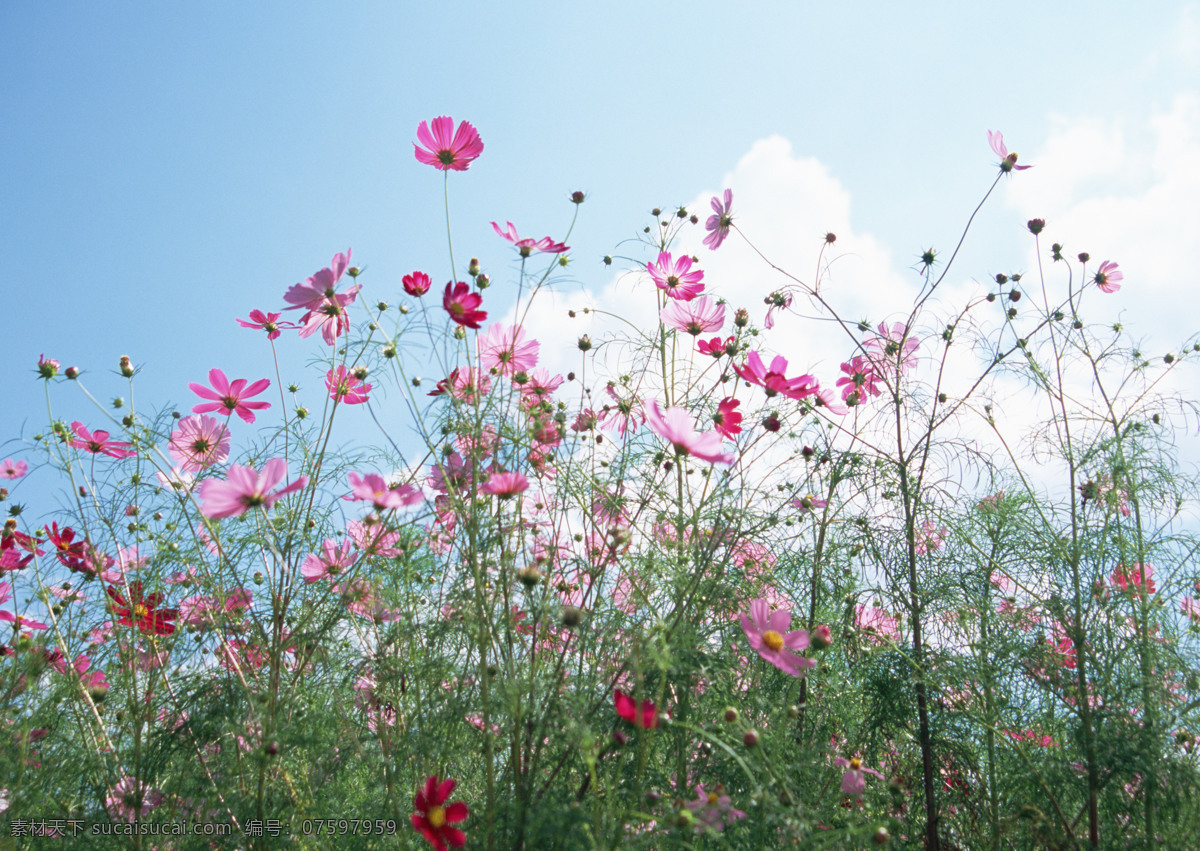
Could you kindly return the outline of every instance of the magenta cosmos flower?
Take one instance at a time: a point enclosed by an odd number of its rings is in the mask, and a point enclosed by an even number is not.
[[[714,213],[706,222],[706,228],[707,234],[703,240],[703,244],[714,250],[718,249],[728,236],[733,220],[731,214],[732,192],[729,188],[723,192],[724,204],[718,197],[714,196],[710,203]]]
[[[619,717],[636,726],[648,729],[656,729],[658,722],[658,716],[655,704],[648,700],[642,701],[640,707],[633,698],[617,688],[614,692],[614,707]]]
[[[208,416],[196,415],[179,419],[178,429],[173,432],[168,447],[171,456],[181,471],[194,473],[227,460],[230,450],[230,434],[227,424]]]
[[[110,433],[99,429],[94,432],[89,432],[80,421],[73,421],[71,427],[77,438],[70,441],[69,445],[76,448],[83,449],[94,454],[103,454],[119,459],[133,456],[137,453],[130,448],[130,443],[109,440]]]
[[[307,485],[307,477],[302,476],[294,482],[279,490],[272,492],[273,488],[287,477],[287,461],[279,457],[267,461],[260,474],[249,466],[231,465],[225,480],[208,479],[201,484],[200,496],[204,503],[201,507],[201,513],[212,519],[220,519],[240,515],[253,508],[259,507],[270,510],[278,499]]]
[[[725,306],[715,302],[707,296],[701,296],[691,301],[671,301],[660,313],[660,318],[665,325],[674,329],[686,332],[694,336],[714,331],[720,331],[724,324]]]
[[[743,420],[743,415],[735,410],[740,404],[739,400],[730,397],[722,400],[718,405],[717,411],[712,417],[716,430],[726,437],[732,439],[742,431],[741,424]]]
[[[722,453],[722,436],[716,432],[697,433],[693,427],[691,414],[685,409],[680,407],[669,408],[665,411],[660,411],[656,400],[651,400],[650,405],[645,411],[646,421],[654,432],[672,444],[678,454],[690,455],[711,463],[732,464],[735,459],[734,453]]]
[[[989,143],[994,153],[1001,158],[1000,170],[1007,173],[1016,170],[1026,170],[1032,166],[1020,166],[1016,165],[1018,157],[1016,153],[1009,153],[1006,146],[1001,131],[987,131]]]
[[[478,338],[478,347],[481,366],[486,370],[494,369],[501,374],[512,375],[520,371],[529,371],[537,366],[540,344],[537,340],[525,341],[525,331],[519,327],[511,328],[500,323],[494,323],[489,329],[487,333]]]
[[[371,384],[364,383],[353,373],[340,364],[336,370],[332,369],[327,372],[325,384],[333,401],[349,405],[360,404],[368,401],[368,395],[372,388]]]
[[[28,463],[22,460],[14,460],[9,457],[0,462],[0,478],[9,479],[14,480],[25,476],[28,471]]]
[[[412,274],[403,276],[402,281],[403,288],[408,295],[415,297],[423,296],[431,287],[431,280],[429,275],[421,271],[414,271]]]
[[[261,310],[255,309],[250,312],[250,320],[235,319],[242,327],[267,331],[269,341],[273,341],[279,337],[284,329],[294,329],[300,327],[296,324],[291,322],[280,322],[281,313],[265,313]]]
[[[331,347],[339,335],[348,332],[350,324],[346,308],[355,301],[360,287],[356,284],[343,293],[336,293],[336,286],[349,266],[351,251],[335,254],[329,267],[321,269],[303,283],[293,285],[283,296],[290,306],[286,309],[307,309],[306,313],[300,319],[300,337],[308,337],[320,330],[324,341]]]
[[[461,121],[455,131],[453,118],[442,115],[428,123],[422,120],[417,129],[418,144],[414,143],[414,155],[418,161],[444,171],[453,170],[466,171],[471,163],[481,155],[484,145],[475,127],[467,121]]]
[[[414,808],[417,812],[411,815],[411,824],[438,851],[445,851],[447,846],[460,847],[466,843],[465,832],[451,825],[465,820],[469,814],[468,806],[462,802],[446,803],[456,786],[455,779],[447,779],[439,784],[437,775],[428,777],[423,789],[414,796]]]
[[[661,252],[656,262],[647,264],[647,270],[657,287],[662,290],[672,299],[690,301],[701,293],[705,288],[702,282],[704,274],[700,269],[692,270],[692,258],[685,255],[675,259],[670,252]]]
[[[734,365],[734,370],[743,380],[763,387],[769,398],[780,394],[799,401],[818,392],[818,383],[812,375],[803,375],[792,379],[786,378],[787,360],[781,356],[774,357],[769,369],[764,365],[760,355],[755,351],[751,351],[748,355],[746,364],[741,367]]]
[[[478,330],[488,314],[478,309],[482,302],[482,296],[477,293],[471,293],[467,284],[463,282],[449,282],[446,286],[443,299],[443,305],[453,321],[459,325]]]
[[[1099,289],[1106,293],[1112,293],[1117,291],[1121,288],[1119,283],[1123,278],[1123,273],[1118,270],[1118,263],[1111,261],[1105,261],[1100,264],[1094,277],[1094,281],[1097,285]]]
[[[160,791],[132,777],[126,776],[109,790],[105,803],[112,815],[127,822],[147,816],[150,810],[162,805],[165,799]]]
[[[198,383],[189,383],[189,388],[202,398],[213,401],[199,404],[193,407],[193,412],[200,414],[222,410],[227,417],[236,412],[247,424],[255,422],[254,410],[270,408],[270,403],[262,401],[243,401],[247,398],[260,394],[270,386],[269,379],[261,379],[248,385],[248,379],[240,379],[230,382],[221,369],[213,368],[208,375],[212,389]]]
[[[506,222],[508,230],[502,230],[494,220],[491,224],[497,234],[511,243],[518,249],[521,257],[529,257],[534,250],[545,253],[562,253],[569,250],[569,246],[559,242],[555,242],[548,236],[536,241],[531,238],[520,238],[516,231],[515,227],[511,221]]]
[[[803,676],[806,669],[817,665],[814,659],[798,655],[795,651],[802,651],[808,648],[811,639],[806,629],[788,631],[792,616],[789,610],[770,611],[767,600],[759,598],[751,603],[750,614],[741,614],[741,625],[751,646],[764,659],[791,676]]]

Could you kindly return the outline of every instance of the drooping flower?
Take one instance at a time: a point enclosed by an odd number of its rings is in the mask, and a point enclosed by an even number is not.
[[[482,302],[482,296],[477,293],[471,293],[468,285],[464,282],[448,282],[445,289],[443,300],[443,305],[452,320],[459,325],[478,330],[482,323],[487,317],[487,312],[478,309]]]
[[[697,800],[685,802],[684,806],[696,817],[694,828],[698,834],[710,830],[721,832],[726,825],[746,817],[746,813],[734,808],[730,797],[724,793],[723,787],[718,786],[716,792],[706,792],[703,785],[698,785],[696,789],[698,796]]]
[[[634,699],[619,689],[614,689],[614,706],[618,716],[637,727],[648,729],[655,729],[658,724],[658,714],[655,704],[650,700],[641,701],[640,708]]]
[[[327,345],[334,345],[336,338],[349,330],[350,324],[346,308],[356,300],[360,286],[355,284],[343,293],[336,292],[336,287],[349,265],[351,252],[349,248],[347,252],[334,255],[329,266],[320,270],[303,283],[294,285],[285,293],[284,298],[290,305],[287,309],[308,309],[300,321],[301,328],[299,336],[305,338],[320,330]]]
[[[694,336],[713,331],[718,331],[724,326],[725,306],[715,302],[707,296],[701,296],[691,301],[671,301],[660,313],[661,321],[669,327],[686,332]]]
[[[411,815],[411,823],[437,851],[445,851],[447,846],[460,847],[466,843],[465,832],[451,825],[465,820],[469,814],[468,806],[461,802],[446,804],[456,785],[456,781],[449,778],[440,783],[435,775],[427,778],[424,788],[414,796],[414,809],[418,811]]]
[[[200,486],[200,497],[204,503],[201,507],[201,513],[212,519],[221,519],[240,515],[253,508],[261,507],[269,511],[276,502],[284,496],[301,489],[307,484],[308,478],[303,476],[285,487],[276,491],[270,490],[287,477],[287,463],[285,459],[277,458],[266,461],[260,474],[251,467],[235,464],[230,467],[225,480],[207,479]]]
[[[411,484],[400,484],[392,487],[381,475],[373,473],[361,474],[352,471],[347,475],[353,492],[342,498],[347,501],[372,501],[375,509],[381,511],[392,509],[398,509],[416,504],[424,498],[420,490]]]
[[[347,370],[343,365],[338,365],[336,370],[332,369],[327,372],[325,384],[332,400],[344,404],[351,405],[365,403],[372,388],[371,384],[362,382],[353,371]]]
[[[714,425],[717,431],[726,437],[732,439],[742,431],[741,423],[744,417],[735,410],[740,404],[740,400],[729,397],[722,400],[718,405],[717,411],[713,416]]]
[[[502,499],[509,498],[523,492],[528,489],[529,485],[527,478],[519,472],[496,472],[491,474],[482,488],[483,492],[497,496]]]
[[[834,759],[835,765],[847,769],[841,781],[841,791],[846,794],[860,797],[865,789],[865,774],[871,774],[880,779],[885,779],[881,773],[873,769],[863,767],[860,759],[856,757],[848,759],[839,756]]]
[[[774,357],[768,370],[757,351],[752,351],[748,354],[746,364],[741,367],[734,365],[735,372],[746,381],[763,387],[768,397],[781,394],[796,400],[800,400],[816,393],[820,386],[812,375],[804,375],[790,379],[786,377],[787,360],[781,356]]]
[[[455,131],[453,118],[442,115],[429,123],[421,121],[417,130],[418,144],[414,143],[414,155],[418,161],[444,171],[453,170],[466,171],[471,163],[481,155],[484,145],[475,127],[467,121],[461,121]]]
[[[269,341],[275,340],[282,334],[282,330],[294,329],[301,326],[289,321],[280,322],[281,313],[265,313],[261,310],[255,309],[250,312],[250,321],[237,318],[236,320],[242,327],[267,331]]]
[[[484,370],[496,369],[500,374],[513,375],[517,372],[532,370],[537,364],[540,344],[537,340],[526,341],[524,329],[520,327],[509,327],[499,323],[495,323],[489,327],[488,332],[478,338],[478,348],[481,366]]]
[[[431,287],[431,280],[429,275],[421,271],[414,271],[412,274],[403,276],[402,281],[403,287],[406,293],[411,296],[418,297],[423,296]]]
[[[651,400],[650,406],[645,412],[646,421],[654,432],[672,444],[678,454],[690,455],[711,463],[732,464],[736,457],[733,453],[722,453],[722,436],[716,432],[697,433],[693,427],[692,416],[685,408],[675,407],[660,412],[657,400]]]
[[[804,629],[789,631],[792,613],[785,609],[770,612],[768,600],[760,598],[752,602],[749,615],[743,613],[740,619],[743,630],[752,648],[764,659],[791,676],[803,676],[806,669],[816,666],[816,660],[795,653],[809,648],[810,634]]]
[[[214,368],[208,374],[211,389],[199,383],[189,383],[189,388],[203,399],[212,400],[192,407],[193,412],[199,414],[218,411],[223,411],[226,416],[236,413],[247,423],[255,422],[254,410],[270,408],[270,403],[263,401],[244,401],[248,398],[260,394],[270,386],[269,379],[261,379],[248,385],[248,379],[238,379],[230,383],[222,370]]]
[[[331,579],[344,573],[353,565],[358,555],[352,552],[353,541],[347,538],[343,540],[339,549],[338,542],[333,539],[324,539],[320,554],[312,553],[307,556],[301,566],[301,574],[307,582],[315,582],[327,578]]]
[[[173,432],[168,447],[171,457],[183,472],[194,473],[227,460],[230,450],[230,434],[227,424],[206,415],[195,415],[179,419],[178,429]]]
[[[768,330],[773,329],[775,322],[774,314],[778,310],[785,310],[791,306],[794,297],[788,292],[778,291],[771,294],[763,300],[769,307],[768,311],[764,319],[764,327]]]
[[[128,600],[119,588],[111,585],[104,589],[111,600],[109,608],[112,613],[118,616],[118,623],[128,626],[136,626],[143,634],[162,635],[171,635],[175,630],[175,625],[169,622],[179,617],[178,609],[157,609],[164,596],[158,591],[144,597],[142,582],[136,581],[128,585]]]
[[[1009,153],[1004,142],[1003,135],[1000,131],[987,130],[990,145],[994,153],[1001,158],[1000,168],[1002,172],[1010,172],[1014,170],[1026,170],[1032,166],[1020,166],[1016,165],[1018,157],[1016,153]]]
[[[1118,270],[1118,263],[1111,261],[1105,261],[1100,264],[1093,280],[1100,290],[1106,293],[1112,293],[1117,291],[1121,288],[1119,283],[1123,278],[1123,273]]]
[[[712,198],[710,203],[714,213],[706,222],[706,228],[707,234],[703,240],[704,244],[712,250],[718,249],[728,236],[733,219],[731,215],[732,193],[731,189],[725,189],[723,195],[724,203],[716,195]]]
[[[700,269],[692,270],[692,257],[685,255],[675,258],[668,252],[660,252],[656,262],[647,264],[647,270],[656,286],[667,294],[671,299],[689,301],[697,297],[705,288],[702,282],[704,274]]]
[[[518,250],[521,257],[526,258],[530,256],[533,251],[558,254],[568,251],[570,247],[560,242],[554,242],[548,235],[539,240],[519,237],[514,225],[511,221],[506,222],[507,230],[502,230],[494,220],[491,224],[497,234],[514,245]]]
[[[9,457],[0,462],[0,478],[14,480],[25,476],[28,471],[28,463],[23,460],[14,460]]]
[[[109,439],[110,435],[108,431],[98,429],[93,432],[89,432],[80,421],[74,421],[71,427],[77,438],[70,440],[69,445],[76,448],[83,449],[94,454],[104,454],[117,459],[126,458],[136,455],[136,451],[131,448],[132,444],[125,442],[113,441]]]

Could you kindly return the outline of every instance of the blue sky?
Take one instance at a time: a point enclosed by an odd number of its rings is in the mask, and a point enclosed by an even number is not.
[[[1196,4],[1132,4],[755,3],[751,15],[723,3],[55,3],[12,2],[0,5],[0,29],[10,35],[1,57],[0,247],[10,263],[3,304],[9,341],[0,352],[7,401],[0,412],[0,440],[35,433],[46,421],[41,385],[32,376],[40,352],[81,368],[99,399],[128,394],[115,372],[120,355],[133,357],[142,404],[193,404],[187,385],[218,365],[231,376],[258,378],[272,372],[263,338],[233,322],[255,308],[280,310],[283,292],[350,246],[366,270],[363,298],[395,300],[402,274],[425,268],[439,285],[451,276],[445,249],[441,175],[412,159],[416,123],[444,114],[475,123],[487,148],[468,173],[450,175],[458,260],[478,255],[498,281],[511,266],[511,249],[493,235],[488,222],[512,220],[523,235],[561,237],[573,211],[566,197],[577,188],[589,193],[571,242],[570,285],[594,296],[614,279],[598,260],[640,230],[653,206],[699,205],[734,178],[778,190],[744,212],[767,245],[808,244],[835,225],[848,235],[848,281],[871,278],[890,292],[898,290],[923,247],[948,247],[995,172],[984,131],[996,128],[1034,169],[1014,177],[981,217],[958,272],[964,284],[1031,261],[1023,221],[1037,214],[1064,228],[1054,238],[1122,262],[1129,298],[1120,307],[1173,344],[1195,330],[1194,313],[1171,307],[1192,296],[1190,250],[1200,229],[1200,11]],[[64,385],[55,392],[56,416],[102,425],[87,400]],[[296,373],[316,351],[313,342],[290,339],[280,349]],[[0,455],[21,455],[20,445],[9,442]]]

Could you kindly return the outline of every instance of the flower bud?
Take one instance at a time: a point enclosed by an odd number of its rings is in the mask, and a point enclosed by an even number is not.
[[[586,352],[592,348],[592,342],[590,336],[584,333],[578,340],[577,344],[580,351]]]
[[[723,717],[726,723],[734,723],[738,720],[739,714],[737,709],[733,707],[729,707],[725,709]]]
[[[577,205],[582,204],[586,197],[585,193],[582,191],[573,191],[570,197],[571,202]]]
[[[1090,258],[1090,254],[1086,252],[1082,252],[1078,254],[1078,258],[1079,262],[1084,263],[1088,262]]]
[[[734,323],[736,327],[743,328],[749,324],[749,314],[747,310],[743,308],[740,308],[735,312]]]
[[[479,275],[480,271],[480,267],[478,258],[472,257],[470,260],[468,270],[468,274],[473,277]]]
[[[132,377],[134,374],[134,368],[132,367],[130,358],[124,355],[120,357],[119,368],[122,376],[127,377]]]
[[[1045,219],[1035,218],[1027,221],[1027,227],[1032,234],[1037,235],[1041,233],[1044,229],[1046,224]]]
[[[810,638],[811,646],[817,650],[822,650],[828,647],[832,644],[832,636],[831,629],[827,624],[823,624],[816,627],[811,634]]]
[[[74,380],[79,376],[80,372],[79,368],[75,366],[71,366],[66,368],[64,372],[65,376],[69,379]]]
[[[52,359],[46,359],[44,355],[40,355],[38,363],[38,373],[41,378],[48,379],[54,378],[60,367],[59,361]]]
[[[747,729],[743,736],[743,745],[748,748],[753,748],[757,746],[759,742],[759,735],[757,731],[753,729]]]

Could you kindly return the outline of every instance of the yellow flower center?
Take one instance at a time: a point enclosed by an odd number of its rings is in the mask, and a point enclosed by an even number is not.
[[[714,792],[707,793],[707,797],[709,805],[716,805],[719,803],[719,799],[718,795]]]
[[[447,821],[443,807],[434,805],[428,809],[427,819],[431,825],[436,829],[443,827]]]
[[[141,604],[134,605],[133,612],[134,616],[138,618],[143,618],[147,616],[149,611],[145,605]]]
[[[762,635],[763,642],[771,651],[778,651],[782,649],[784,645],[784,641],[783,637],[780,633],[773,630],[767,630]]]
[[[851,758],[849,762],[850,763],[849,768],[853,771],[857,771],[861,769],[861,760],[857,758]]]

